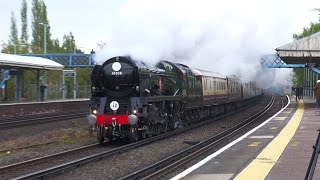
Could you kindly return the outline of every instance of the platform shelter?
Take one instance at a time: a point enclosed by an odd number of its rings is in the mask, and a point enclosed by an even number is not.
[[[38,101],[42,100],[46,100],[47,94],[47,70],[63,70],[64,66],[58,63],[51,60],[39,57],[26,56],[22,56],[7,54],[0,53],[0,79],[1,87],[0,100],[6,99],[8,92],[7,83],[10,78],[14,78],[14,82],[15,86],[14,91],[15,101],[20,103],[23,92],[24,86],[23,80],[24,72],[29,70],[35,75],[36,79],[37,89],[37,93],[36,91]],[[40,85],[40,77],[43,77],[41,81],[42,83]]]
[[[315,97],[314,96],[313,88],[317,80],[319,80],[320,68],[319,70],[320,64],[320,32],[319,32],[312,35],[293,42],[276,48],[277,56],[284,62],[285,62],[288,67],[293,66],[305,67],[304,70],[304,74],[303,95],[311,97]]]

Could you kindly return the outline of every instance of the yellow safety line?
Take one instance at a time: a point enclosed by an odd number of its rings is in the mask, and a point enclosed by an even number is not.
[[[247,180],[251,179],[254,180],[265,179],[277,161],[292,138],[296,131],[300,123],[303,116],[304,110],[304,105],[303,101],[299,101],[299,106],[297,110],[290,121],[287,125],[272,142],[270,142],[266,148],[244,169],[234,178],[237,180]]]

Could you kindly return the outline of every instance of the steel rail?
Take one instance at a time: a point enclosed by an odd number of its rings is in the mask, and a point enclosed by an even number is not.
[[[5,129],[9,128],[18,127],[29,125],[39,124],[43,123],[59,121],[70,119],[78,118],[80,117],[84,117],[88,114],[86,113],[88,112],[78,111],[76,112],[70,112],[70,114],[48,114],[40,116],[32,117],[33,116],[28,116],[24,117],[24,116],[13,118],[9,118],[2,120],[0,120],[0,129]]]
[[[211,118],[208,120],[202,121],[199,123],[188,126],[182,129],[179,129],[155,136],[152,137],[148,139],[143,140],[133,143],[122,146],[108,151],[106,151],[88,156],[72,161],[64,163],[44,169],[36,171],[26,174],[14,177],[14,179],[29,179],[42,178],[47,177],[56,173],[64,171],[68,169],[80,166],[84,164],[87,164],[107,157],[108,158],[114,155],[120,154],[136,148],[139,147],[144,146],[159,140],[165,139],[172,136],[188,131],[192,129],[197,128],[206,124],[213,122]],[[216,121],[236,113],[243,110],[245,108],[241,108],[239,109],[217,117],[216,116],[214,120]],[[1,167],[0,169],[0,175],[1,173]]]
[[[39,164],[48,162],[52,160],[62,159],[68,155],[69,154],[73,154],[82,152],[85,150],[94,148],[101,145],[98,143],[94,143],[96,144],[93,144],[77,148],[61,152],[50,155],[45,156],[29,160],[13,164],[1,167],[0,168],[0,179],[6,179],[15,178],[13,177],[20,174],[18,173],[23,173],[26,167],[31,167]]]
[[[261,116],[267,112],[271,108],[274,103],[274,98],[272,98],[268,105],[262,110],[256,114],[242,122],[230,128],[207,140],[199,143],[187,149],[169,157],[157,163],[147,167],[139,171],[133,173],[121,178],[121,180],[134,179],[167,179],[167,177],[164,177],[167,173],[175,170],[182,164],[187,163],[196,158],[200,156],[204,153],[211,150],[216,147],[223,142],[224,142],[235,136],[237,133],[241,131]]]

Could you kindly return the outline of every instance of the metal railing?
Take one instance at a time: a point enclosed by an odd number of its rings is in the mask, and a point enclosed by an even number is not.
[[[318,156],[320,152],[320,130],[319,128],[319,133],[316,143],[317,144],[313,146],[314,151],[313,152],[308,168],[306,175],[305,180],[312,180],[313,178],[314,173],[316,166],[318,158]]]

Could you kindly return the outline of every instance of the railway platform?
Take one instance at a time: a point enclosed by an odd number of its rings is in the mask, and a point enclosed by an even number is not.
[[[84,99],[74,99],[58,100],[34,102],[28,102],[12,103],[0,104],[0,121],[2,117],[10,117],[28,115],[43,114],[56,112],[75,111],[79,111],[84,110],[82,111],[87,112],[89,108],[89,99],[88,99],[82,98]]]
[[[222,180],[226,179],[249,180],[267,179],[274,180],[300,180],[305,178],[313,151],[313,147],[317,139],[320,127],[320,116],[315,115],[315,99],[303,99],[299,102],[296,102],[294,96],[290,96],[290,105],[266,121],[260,126],[256,128],[227,145],[223,148],[171,179],[192,179],[190,180],[200,179],[204,180],[208,179],[217,179]],[[318,160],[313,177],[316,179],[320,177],[320,163]]]

